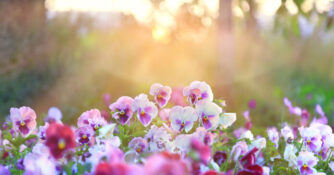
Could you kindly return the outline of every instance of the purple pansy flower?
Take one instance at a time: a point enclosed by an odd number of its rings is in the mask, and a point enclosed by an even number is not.
[[[274,143],[276,148],[278,148],[279,137],[279,133],[277,129],[274,127],[270,128],[268,128],[267,131],[268,136],[269,140],[273,142]]]
[[[79,126],[77,127],[90,126],[95,131],[104,126],[108,123],[107,122],[101,115],[100,111],[97,109],[94,109],[87,111],[81,114],[81,115],[78,119],[77,125]]]
[[[154,99],[156,103],[157,103],[160,108],[165,107],[168,102],[171,96],[172,91],[170,87],[161,85],[162,84],[155,83],[157,84],[153,84],[150,89],[150,95],[154,96]]]
[[[109,106],[109,107],[114,114],[112,116],[116,119],[120,121],[121,125],[125,125],[130,120],[133,115],[133,112],[131,108],[134,100],[130,97],[126,96],[122,96],[124,97],[121,97],[114,103]]]
[[[284,103],[286,106],[287,107],[288,107],[290,113],[294,115],[300,116],[302,113],[302,109],[299,107],[294,107],[291,102],[286,96],[284,99]]]
[[[13,124],[13,128],[15,132],[20,133],[21,133],[22,136],[26,136],[30,134],[36,127],[36,114],[34,110],[28,107],[27,107],[23,106],[25,107],[15,108],[11,108],[10,111],[10,117]]]
[[[132,106],[132,110],[137,113],[137,116],[140,121],[145,127],[149,125],[153,119],[157,116],[158,112],[158,110],[154,103],[149,101],[146,94],[141,94],[136,97],[135,98]]]
[[[50,108],[49,108],[47,117],[45,118],[45,122],[51,123],[53,122],[62,123],[61,121],[62,117],[62,113],[60,109],[56,107],[52,107]]]
[[[136,137],[132,139],[129,143],[128,147],[132,149],[137,153],[139,154],[145,152],[147,150],[148,144],[146,140],[147,139],[145,139],[141,137]]]
[[[317,165],[318,160],[314,155],[312,152],[307,152],[307,151],[305,152],[300,152],[298,157],[297,158],[297,165],[299,170],[302,175],[310,175],[317,174],[317,170],[313,167],[316,165]]]
[[[198,81],[193,81],[191,84],[183,89],[183,95],[187,97],[187,99],[191,105],[197,104],[197,102],[202,101],[213,101],[213,94],[211,88],[207,83]]]
[[[222,113],[222,109],[216,104],[212,102],[203,101],[196,103],[196,110],[199,117],[204,128],[207,129],[214,129],[218,126],[219,122],[219,114]]]
[[[171,126],[175,131],[179,131],[180,132],[183,130],[185,130],[185,132],[189,132],[192,128],[193,127],[193,123],[198,119],[198,117],[195,110],[191,107],[186,107],[176,106],[171,109],[170,114]]]
[[[322,143],[321,138],[321,136],[319,130],[315,128],[311,127],[307,128],[299,128],[300,134],[303,140],[304,145],[306,146],[309,151],[316,152],[316,153],[320,151]]]
[[[76,141],[81,144],[89,144],[93,142],[94,130],[93,131],[92,127],[88,126],[82,126],[84,127],[80,127],[75,130]]]

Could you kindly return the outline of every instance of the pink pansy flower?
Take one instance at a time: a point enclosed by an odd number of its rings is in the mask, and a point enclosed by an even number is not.
[[[93,127],[87,126],[82,126],[84,127],[77,128],[75,131],[76,141],[80,144],[92,144],[94,141],[94,137],[93,137],[95,133],[93,129],[91,128]]]
[[[121,125],[124,125],[129,122],[132,116],[133,116],[133,112],[131,108],[132,108],[133,100],[132,98],[127,96],[122,96],[124,97],[121,97],[114,103],[109,106],[109,107],[114,114],[112,116],[116,119],[120,121]]]
[[[93,109],[88,111],[87,111],[81,114],[81,115],[78,119],[77,126],[78,124],[78,127],[90,126],[95,131],[107,124],[107,122],[101,115],[100,111],[97,109]]]
[[[179,131],[180,132],[184,130],[186,131],[184,132],[189,132],[192,128],[194,123],[198,118],[198,117],[195,110],[191,107],[184,107],[176,106],[171,109],[170,114],[171,126],[175,131]]]
[[[317,170],[313,167],[317,165],[318,161],[318,160],[314,155],[312,152],[302,152],[304,151],[300,152],[297,158],[297,165],[299,170],[302,175],[310,175],[317,174]]]
[[[173,88],[170,100],[171,103],[178,106],[187,106],[187,105],[184,98],[183,93],[183,88]]]
[[[141,94],[136,97],[135,98],[132,106],[132,110],[137,113],[137,116],[141,123],[146,127],[150,124],[153,119],[157,116],[158,112],[158,110],[154,103],[149,101],[146,94]]]
[[[322,144],[321,137],[319,130],[315,128],[311,127],[307,128],[299,128],[300,134],[303,140],[304,145],[306,146],[309,151],[315,152],[319,152],[321,148]]]
[[[147,150],[148,144],[146,140],[144,138],[140,137],[136,137],[132,139],[129,143],[128,147],[132,149],[137,153],[139,154],[145,152]]]
[[[219,122],[219,114],[222,113],[222,109],[216,104],[212,102],[200,101],[202,102],[197,103],[196,106],[196,110],[199,117],[201,121],[201,123],[205,129],[214,129],[218,126]]]
[[[165,109],[161,109],[159,112],[159,116],[161,119],[161,120],[165,121],[169,121],[170,119],[170,113],[171,109],[167,108],[163,108]]]
[[[10,111],[10,116],[13,126],[14,131],[18,133],[21,133],[22,136],[26,136],[30,134],[36,127],[36,115],[34,110],[28,107],[23,106],[25,107],[15,108],[11,108]]]
[[[155,175],[159,174],[164,175],[185,175],[189,174],[186,162],[183,161],[178,154],[171,154],[166,152],[162,152],[162,153],[151,155],[153,156],[148,157],[145,163],[145,171],[147,175]]]
[[[274,143],[276,148],[278,148],[279,137],[279,133],[275,127],[271,127],[273,128],[268,128],[267,131],[268,136],[269,140],[273,142]]]
[[[45,118],[45,122],[51,123],[54,122],[58,123],[62,123],[61,121],[62,117],[62,113],[60,109],[56,107],[53,107],[49,108],[47,117]]]
[[[302,109],[298,107],[294,107],[291,102],[286,96],[284,99],[284,103],[286,106],[287,107],[288,107],[290,113],[294,115],[300,116],[302,113]]]
[[[196,138],[192,138],[191,141],[191,146],[192,150],[193,150],[198,154],[198,158],[199,156],[201,162],[206,165],[208,164],[211,158],[211,150],[210,146],[206,145],[202,142]]]
[[[183,95],[187,97],[188,102],[192,105],[197,104],[197,102],[202,101],[209,101],[209,102],[213,101],[213,94],[211,88],[207,83],[198,81],[193,81],[191,84],[183,89]]]
[[[168,102],[171,96],[172,91],[170,87],[161,85],[162,84],[155,83],[157,84],[153,84],[150,89],[150,95],[154,96],[154,99],[155,101],[158,105],[161,108],[167,105]]]

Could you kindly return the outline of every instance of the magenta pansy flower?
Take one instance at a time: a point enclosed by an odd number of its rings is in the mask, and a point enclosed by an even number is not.
[[[100,111],[97,109],[94,109],[87,111],[81,114],[81,115],[78,119],[77,125],[79,126],[77,127],[90,126],[95,131],[104,126],[108,123],[107,122],[101,115]]]
[[[126,96],[122,96],[124,97],[121,97],[114,103],[109,106],[109,107],[113,113],[113,115],[112,115],[115,119],[120,121],[121,125],[125,125],[130,120],[133,115],[132,106],[134,100],[130,97]]]
[[[219,114],[222,113],[222,109],[216,104],[212,102],[203,101],[196,103],[196,107],[197,115],[199,116],[201,123],[205,129],[214,129],[218,126],[219,122]]]
[[[158,110],[154,103],[149,101],[146,94],[141,94],[134,98],[132,109],[132,110],[137,113],[137,117],[139,120],[145,127],[149,125],[153,119],[157,116],[158,112]]]
[[[172,91],[170,87],[161,85],[157,83],[152,85],[150,91],[150,95],[154,96],[154,99],[155,101],[158,105],[161,108],[167,105],[168,102],[171,96]]]
[[[80,127],[75,130],[76,141],[81,144],[90,144],[94,142],[94,137],[93,137],[95,133],[93,129],[91,128],[93,127],[87,126],[82,126],[84,127]]]
[[[175,131],[179,131],[180,132],[184,130],[186,131],[184,132],[189,132],[192,128],[194,123],[198,118],[198,117],[194,108],[187,106],[189,107],[187,107],[176,106],[171,109],[170,114],[171,126]]]
[[[128,147],[132,149],[138,153],[138,154],[142,153],[146,151],[148,147],[148,143],[147,143],[146,139],[145,139],[141,137],[136,137],[132,139],[129,143]]]
[[[318,160],[314,155],[314,153],[305,151],[301,151],[303,152],[300,152],[297,158],[297,165],[299,170],[302,175],[310,175],[317,174],[317,170],[313,167],[317,165]]]
[[[10,111],[10,116],[13,126],[14,131],[21,134],[22,136],[26,136],[30,134],[36,127],[36,114],[34,110],[28,107],[27,107],[23,106],[25,107],[15,108],[11,108]]]
[[[198,81],[193,81],[191,84],[183,89],[183,95],[187,97],[188,102],[192,105],[197,104],[197,102],[202,101],[213,101],[213,94],[211,88],[207,83]]]
[[[185,161],[181,159],[179,155],[177,154],[173,154],[165,152],[161,152],[163,153],[153,154],[152,156],[148,157],[145,163],[145,169],[146,175],[159,175],[157,174],[166,175],[185,175],[189,174],[187,165]]]

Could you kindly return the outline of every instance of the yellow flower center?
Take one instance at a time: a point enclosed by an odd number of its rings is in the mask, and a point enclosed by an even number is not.
[[[311,142],[310,140],[307,140],[307,141],[308,146]]]
[[[141,147],[139,147],[135,150],[139,153],[143,152],[142,151]]]
[[[202,100],[202,97],[200,96],[199,95],[198,100]]]
[[[182,122],[181,125],[182,128],[186,125]]]
[[[60,149],[64,149],[66,146],[66,144],[64,140],[60,140],[58,143],[58,148]]]
[[[25,126],[25,122],[23,121],[21,121],[20,124],[22,127]]]
[[[140,115],[143,115],[141,116],[145,115],[145,112],[144,111],[141,111]]]
[[[302,168],[305,169],[309,168],[308,167],[305,163]]]
[[[85,134],[81,137],[84,139],[88,138],[87,137],[87,135]]]
[[[126,112],[122,111],[121,110],[120,115],[124,115],[125,113]]]
[[[203,119],[203,122],[207,122],[208,121],[208,117],[206,115]]]

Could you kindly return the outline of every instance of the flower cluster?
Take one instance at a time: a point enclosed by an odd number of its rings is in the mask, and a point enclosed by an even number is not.
[[[305,174],[312,175],[333,174],[334,166],[333,152],[334,148],[334,135],[331,127],[327,125],[327,117],[319,104],[315,108],[316,115],[311,121],[311,114],[307,110],[295,106],[285,97],[284,102],[291,117],[296,117],[296,124],[281,123],[281,129],[274,127],[265,128],[261,134],[255,137],[251,117],[252,111],[257,107],[255,99],[250,101],[248,110],[242,113],[245,119],[245,126],[232,130],[231,126],[236,120],[236,114],[226,112],[224,100],[215,99],[210,86],[204,82],[195,81],[182,90],[178,89],[172,92],[172,88],[159,84],[152,84],[149,94],[140,94],[134,98],[126,96],[118,98],[114,103],[110,103],[110,96],[105,96],[106,109],[93,109],[83,112],[78,118],[76,126],[67,125],[62,123],[62,112],[56,107],[51,107],[44,120],[39,120],[34,110],[28,107],[11,108],[9,118],[2,126],[0,142],[0,174],[51,175],[55,174],[116,175],[234,175]],[[37,121],[44,121],[38,128]]]

